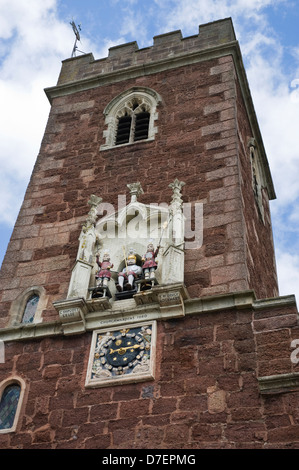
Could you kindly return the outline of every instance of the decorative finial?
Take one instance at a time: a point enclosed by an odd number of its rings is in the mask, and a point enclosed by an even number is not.
[[[88,227],[95,225],[96,220],[97,216],[97,206],[102,202],[102,198],[95,195],[91,195],[89,200],[88,203],[91,207],[85,224],[84,224],[86,228],[90,228]]]
[[[129,188],[131,196],[131,202],[136,202],[139,195],[144,194],[144,192],[139,181],[135,183],[127,184],[128,189]]]
[[[184,185],[185,187],[185,182],[181,181],[180,181],[176,178],[173,183],[169,184],[169,186],[173,191],[172,201],[171,204],[174,205],[181,205],[183,201],[181,197],[181,190]]]

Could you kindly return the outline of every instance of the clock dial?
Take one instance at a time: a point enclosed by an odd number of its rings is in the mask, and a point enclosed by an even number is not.
[[[102,330],[94,331],[93,342],[88,372],[87,386],[103,386],[107,384],[125,383],[125,382],[146,380],[153,377],[153,366],[152,345],[155,340],[156,330],[155,323],[145,324],[143,323],[110,330]]]
[[[113,335],[109,335],[106,340],[101,343],[94,356],[94,367],[99,370],[99,365],[103,371],[109,371],[113,375],[117,375],[130,374],[138,364],[141,364],[143,359],[149,359],[150,355],[151,333],[151,327],[140,327],[136,328],[131,328],[115,331]]]
[[[134,360],[137,359],[141,359],[145,348],[143,340],[140,336],[134,334],[126,333],[110,339],[106,345],[106,352],[105,357],[108,364],[112,367],[117,368],[126,366],[131,367]]]

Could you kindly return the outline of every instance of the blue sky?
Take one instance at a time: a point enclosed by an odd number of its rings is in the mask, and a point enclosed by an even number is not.
[[[299,131],[299,0],[94,0],[0,0],[0,99],[1,105],[0,128],[0,264],[4,256],[11,233],[27,187],[44,132],[50,107],[43,89],[56,84],[62,60],[71,56],[74,40],[73,32],[69,23],[72,19],[81,26],[81,42],[77,45],[82,52],[93,52],[95,59],[107,56],[109,47],[136,40],[140,48],[152,45],[152,36],[179,29],[184,37],[197,34],[199,25],[227,17],[232,17],[237,37],[240,43],[247,75],[273,178],[277,196],[276,200],[271,202],[272,220],[281,295],[295,294],[299,299],[299,181]]]

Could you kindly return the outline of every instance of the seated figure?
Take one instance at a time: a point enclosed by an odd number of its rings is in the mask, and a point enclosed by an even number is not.
[[[135,286],[135,281],[142,273],[142,268],[136,264],[136,258],[135,254],[131,251],[127,258],[126,267],[118,275],[118,282],[116,287],[119,292],[123,292],[125,290],[132,290]]]

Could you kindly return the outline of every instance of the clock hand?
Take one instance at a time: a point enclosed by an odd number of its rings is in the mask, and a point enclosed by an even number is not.
[[[135,349],[140,348],[140,345],[136,344],[132,346],[122,347],[114,350],[112,349],[111,348],[109,354],[113,354],[113,353],[122,351],[124,352],[128,349]]]

